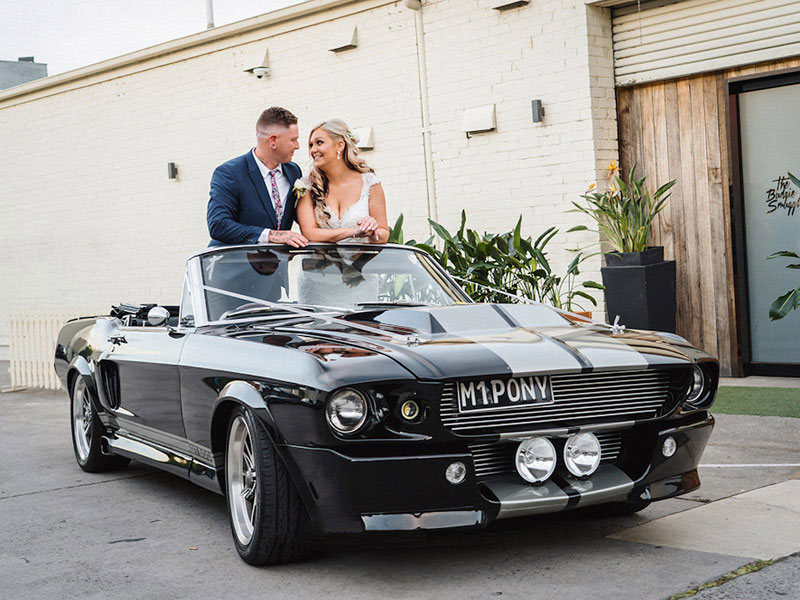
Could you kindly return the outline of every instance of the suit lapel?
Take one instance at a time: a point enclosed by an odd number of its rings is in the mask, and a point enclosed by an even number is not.
[[[272,229],[276,228],[277,218],[271,199],[266,187],[265,182],[255,161],[252,151],[245,154],[248,167],[248,173],[257,191],[260,200],[269,218],[269,222],[264,226]]]

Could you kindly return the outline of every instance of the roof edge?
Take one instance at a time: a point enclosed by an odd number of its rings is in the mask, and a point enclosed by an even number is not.
[[[136,63],[199,46],[206,45],[224,38],[242,34],[268,26],[274,25],[317,13],[325,10],[358,2],[363,0],[308,0],[298,4],[232,23],[179,38],[86,66],[0,91],[0,103],[5,101],[100,74]]]

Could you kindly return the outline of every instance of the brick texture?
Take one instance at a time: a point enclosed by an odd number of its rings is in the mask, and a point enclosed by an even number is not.
[[[314,123],[336,115],[356,127],[373,126],[376,148],[364,155],[384,181],[391,223],[401,211],[406,216],[406,237],[426,238],[428,210],[415,15],[402,4],[365,0],[166,56],[160,56],[30,95],[0,100],[0,273],[0,360],[7,358],[8,314],[21,311],[128,302],[178,303],[185,259],[208,243],[205,215],[210,175],[218,164],[253,147],[255,118],[264,107],[275,104],[289,107],[300,119],[302,143]],[[512,11],[497,12],[480,0],[428,0],[422,11],[438,219],[448,226],[456,225],[463,207],[472,227],[489,231],[508,230],[522,214],[526,234],[535,235],[552,225],[563,231],[584,221],[579,214],[565,212],[590,183],[602,178],[606,164],[617,156],[615,109],[609,11],[585,6],[581,0],[539,1]],[[463,109],[495,103],[498,130],[467,139],[460,126]],[[560,270],[572,259],[568,248],[597,241],[592,233],[563,233],[552,242],[551,259]],[[241,71],[245,60],[268,48],[273,75],[260,81]],[[337,31],[358,27],[358,48],[339,53],[326,50]],[[543,124],[531,122],[531,99],[541,98],[547,111]],[[585,268],[585,277],[599,279],[599,258]],[[303,143],[295,158],[307,171],[308,156]],[[178,164],[178,180],[167,179],[167,162]]]

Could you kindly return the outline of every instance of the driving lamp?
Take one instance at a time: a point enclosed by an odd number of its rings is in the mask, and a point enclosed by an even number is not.
[[[547,438],[537,437],[522,441],[517,449],[515,457],[516,469],[523,479],[531,483],[541,483],[550,477],[555,469],[556,463],[556,451],[552,443]]]
[[[601,458],[601,447],[598,438],[592,433],[585,432],[573,435],[567,441],[564,447],[564,458],[565,464],[570,473],[577,477],[586,477],[592,474],[598,468]]]
[[[445,475],[448,482],[452,484],[460,484],[466,479],[466,467],[464,463],[459,461],[460,462],[453,462],[447,467]]]
[[[352,434],[359,430],[366,421],[367,413],[367,401],[361,393],[354,389],[347,388],[334,393],[327,403],[326,412],[326,417],[329,424],[335,431],[345,434]]]
[[[416,420],[420,413],[420,408],[416,401],[412,400],[407,400],[403,402],[400,408],[400,413],[403,418],[408,421],[412,421]]]
[[[692,403],[698,400],[704,391],[705,385],[705,380],[702,369],[699,366],[695,365],[693,370],[692,383],[687,398],[688,402]]]

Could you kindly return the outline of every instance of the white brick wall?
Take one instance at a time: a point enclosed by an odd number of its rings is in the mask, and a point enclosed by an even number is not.
[[[365,0],[219,39],[110,70],[20,96],[0,95],[0,296],[0,355],[8,338],[8,314],[22,310],[109,304],[122,301],[178,303],[184,258],[208,243],[205,219],[209,177],[216,165],[251,148],[255,118],[264,107],[274,104],[289,107],[300,119],[302,141],[313,124],[327,117],[342,117],[354,127],[374,126],[376,148],[365,156],[382,177],[387,194],[390,223],[403,211],[407,237],[427,238],[427,203],[414,14],[400,2]],[[565,210],[617,154],[609,16],[605,9],[586,8],[581,0],[543,1],[502,13],[489,9],[485,0],[428,0],[423,9],[435,179],[440,221],[451,227],[464,207],[473,227],[496,231],[509,229],[522,213],[527,235],[556,224],[563,232],[582,218]],[[463,109],[484,104],[497,104],[497,132],[467,138],[459,129]],[[241,71],[244,59],[269,47],[272,77],[260,81]],[[358,26],[358,49],[336,54],[326,51],[332,33],[351,26]],[[562,235],[551,244],[554,261],[560,269],[571,259],[564,248],[594,240],[590,234]],[[543,124],[531,123],[530,100],[541,97],[547,110]],[[178,164],[178,181],[166,177],[166,162]],[[308,156],[302,146],[295,159],[305,168]],[[585,274],[599,279],[597,259]]]

